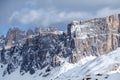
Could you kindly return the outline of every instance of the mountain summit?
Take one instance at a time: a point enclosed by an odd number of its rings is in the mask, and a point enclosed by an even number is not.
[[[3,80],[15,80],[19,78],[21,78],[18,80],[66,80],[66,79],[70,80],[85,80],[96,79],[91,77],[98,77],[97,76],[101,77],[97,79],[102,79],[104,80],[103,77],[110,76],[105,79],[112,80],[119,80],[117,79],[112,79],[115,75],[117,78],[120,74],[118,74],[120,71],[119,66],[120,68],[120,59],[118,54],[120,45],[120,14],[115,14],[113,15],[102,18],[95,18],[90,20],[80,21],[74,21],[67,25],[67,32],[63,31],[59,31],[54,28],[55,27],[43,28],[36,28],[35,31],[34,31],[30,29],[27,31],[23,31],[17,28],[13,28],[9,29],[7,35],[5,36],[1,36],[0,39],[0,79]],[[113,73],[111,72],[115,72],[115,74],[109,75],[109,73]],[[73,75],[68,79],[69,75]],[[108,64],[106,60],[110,61],[110,64],[108,61]],[[87,77],[90,76],[90,77],[90,78]]]

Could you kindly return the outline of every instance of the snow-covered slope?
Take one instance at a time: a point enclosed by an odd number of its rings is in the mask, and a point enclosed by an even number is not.
[[[108,53],[110,54],[100,56],[96,58],[91,61],[89,61],[85,64],[81,66],[82,65],[77,66],[65,73],[60,75],[57,79],[56,77],[56,80],[70,80],[68,79],[73,80],[80,80],[84,78],[86,80],[88,79],[86,78],[92,78],[90,79],[95,80],[95,78],[99,80],[105,80],[103,79],[108,80],[118,80],[120,77],[120,72],[119,74],[120,70],[120,48],[116,49],[115,51]]]
[[[95,79],[100,80],[118,80],[120,77],[120,48],[117,49],[113,51],[108,54],[100,56],[96,58],[92,56],[88,57],[85,58],[79,61],[78,63],[72,64],[69,63],[63,59],[64,63],[60,66],[52,69],[51,70],[50,72],[46,72],[47,67],[46,67],[43,69],[36,72],[35,74],[31,75],[28,73],[27,73],[24,75],[20,75],[19,72],[19,68],[14,72],[10,75],[6,75],[5,77],[2,77],[2,75],[0,75],[0,79],[3,80],[17,80],[15,79],[20,80],[84,80],[82,79],[87,80],[97,80]],[[3,70],[1,69],[0,69],[1,72]]]
[[[1,71],[0,76],[0,80],[53,80],[60,76],[61,74],[65,74],[64,73],[69,71],[70,70],[74,69],[76,67],[82,66],[83,65],[89,61],[93,60],[95,57],[94,56],[91,56],[87,57],[83,59],[82,58],[80,62],[79,60],[79,62],[74,64],[67,62],[67,59],[62,59],[60,60],[65,62],[60,66],[55,68],[50,69],[52,70],[47,72],[46,73],[46,68],[47,70],[48,66],[41,70],[36,71],[36,73],[32,75],[28,73],[27,73],[23,75],[19,74],[21,73],[19,72],[20,68],[19,68],[15,71],[9,75],[10,74],[8,74],[3,77],[2,74],[4,70],[4,68],[0,67],[0,73]],[[0,64],[0,66],[6,67],[5,66],[5,65]]]
[[[17,28],[9,29],[8,33],[7,33],[6,37],[2,36],[0,38],[0,69],[0,80],[40,80],[64,80],[68,79],[77,80],[83,79],[90,77],[94,79],[95,76],[95,78],[99,76],[100,78],[97,79],[102,79],[103,77],[110,76],[118,75],[120,69],[119,64],[120,66],[120,61],[119,56],[120,48],[120,14],[115,14],[117,15],[112,15],[107,17],[101,18],[95,18],[90,20],[82,21],[73,21],[72,23],[68,24],[67,30],[63,32],[58,31],[54,28],[50,27],[50,28],[43,29],[41,28],[37,28],[34,30],[23,31]],[[110,52],[112,53],[107,53]]]

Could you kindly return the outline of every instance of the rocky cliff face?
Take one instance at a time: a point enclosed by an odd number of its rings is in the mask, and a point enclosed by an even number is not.
[[[120,42],[120,34],[119,36],[120,30],[120,15],[118,14],[114,14],[116,15],[112,15],[104,18],[98,18],[86,21],[75,21],[68,25],[68,35],[70,40],[74,40],[74,47],[75,45],[74,49],[77,55],[73,55],[72,57],[76,57],[77,58],[73,58],[72,62],[76,61],[77,60],[74,59],[78,59],[78,60],[85,56],[94,55],[98,56],[102,54],[107,53],[117,48],[118,46],[119,48]],[[78,57],[78,56],[80,57],[78,58]],[[82,56],[80,56],[79,55],[80,55]]]
[[[5,46],[6,48],[10,48],[21,40],[25,38],[26,36],[25,35],[25,31],[23,31],[18,28],[10,28],[7,33],[5,42]]]
[[[49,68],[59,66],[64,63],[64,60],[71,63],[75,63],[87,56],[92,56],[90,55],[98,56],[109,52],[115,49],[120,46],[120,34],[119,36],[120,30],[120,15],[116,14],[117,15],[112,15],[107,17],[101,18],[97,18],[89,20],[83,21],[74,21],[68,25],[67,29],[67,33],[63,32],[64,33],[61,33],[55,30],[55,28],[44,29],[36,28],[35,31],[29,30],[28,31],[23,33],[24,32],[20,30],[15,28],[16,29],[11,29],[9,30],[5,39],[6,41],[6,46],[8,46],[12,47],[7,49],[4,47],[3,46],[0,52],[0,63],[7,66],[4,71],[3,74],[3,76],[7,74],[11,74],[13,72],[19,67],[20,67],[20,71],[21,75],[25,74],[27,72],[31,73],[29,74],[33,74],[38,70],[40,70],[47,66],[49,66]],[[20,40],[20,42],[17,41]]]

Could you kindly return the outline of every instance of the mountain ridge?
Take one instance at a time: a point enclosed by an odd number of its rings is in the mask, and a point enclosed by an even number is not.
[[[81,60],[87,57],[93,56],[97,57],[110,52],[120,47],[120,14],[117,14],[102,18],[95,18],[90,20],[82,21],[74,21],[67,26],[67,32],[62,32],[58,31],[53,27],[48,28],[46,29],[40,28],[36,28],[35,31],[30,30],[30,29],[26,32],[22,31],[17,28],[9,29],[8,33],[7,33],[6,37],[2,37],[0,38],[2,42],[1,43],[0,58],[1,68],[5,68],[4,69],[1,73],[4,78],[6,75],[10,75],[15,72],[19,67],[19,71],[20,75],[24,75],[27,73],[34,75],[38,70],[42,70],[41,71],[46,68],[45,73],[38,73],[43,76],[41,77],[46,77],[51,74],[51,72],[54,68],[59,67],[66,62],[70,64],[75,64]]]

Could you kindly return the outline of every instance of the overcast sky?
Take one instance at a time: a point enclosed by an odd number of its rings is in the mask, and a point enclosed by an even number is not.
[[[110,15],[116,13],[120,13],[120,0],[0,0],[0,34],[1,34],[5,33],[7,29],[11,27],[15,27],[17,26],[24,29],[31,28],[34,26],[49,26],[53,24],[62,23],[69,21],[75,20],[88,19],[96,17],[101,17]],[[3,29],[5,30],[2,30]]]

